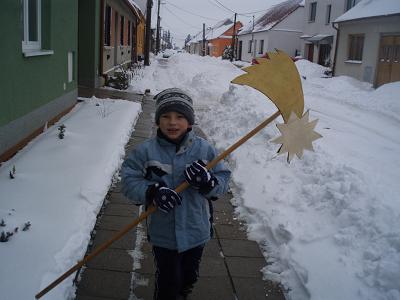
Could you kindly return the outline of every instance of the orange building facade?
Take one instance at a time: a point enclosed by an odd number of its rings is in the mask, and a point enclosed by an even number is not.
[[[232,36],[234,32],[234,26],[232,25],[233,26],[223,33],[223,34],[216,38],[208,40],[208,54],[211,56],[217,57],[222,56],[224,50],[227,46],[231,46],[232,42]],[[242,24],[240,21],[236,22],[235,30],[235,34],[236,36],[238,31],[242,26]]]

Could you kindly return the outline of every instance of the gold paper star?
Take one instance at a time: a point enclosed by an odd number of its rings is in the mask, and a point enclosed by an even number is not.
[[[282,144],[279,150],[278,149],[278,154],[283,154],[288,152],[288,156],[287,160],[289,163],[294,156],[296,154],[299,159],[301,159],[304,149],[314,151],[312,144],[313,141],[318,139],[322,137],[319,133],[315,132],[314,129],[317,123],[318,119],[317,119],[309,123],[309,110],[299,119],[295,113],[292,113],[287,123],[277,124],[277,126],[282,135],[271,142]]]

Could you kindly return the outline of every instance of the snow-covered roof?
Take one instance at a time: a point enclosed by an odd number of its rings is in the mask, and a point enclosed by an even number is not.
[[[269,30],[278,23],[284,19],[299,7],[304,5],[304,0],[288,0],[273,6],[263,15],[258,18],[254,21],[254,32],[265,31]],[[253,32],[253,22],[251,21],[240,30],[239,35],[247,34]]]
[[[205,33],[205,38],[206,40],[210,40],[218,38],[226,38],[227,36],[223,34],[233,26],[233,20],[229,18],[227,18],[223,20],[214,25],[214,26],[206,28]],[[203,40],[203,31],[200,31],[195,35],[189,43],[196,43]]]
[[[356,5],[348,11],[336,19],[334,22],[342,22],[351,20],[367,18],[372,17],[385,16],[397,14],[400,14],[400,0],[362,0]]]
[[[144,0],[127,0],[131,5],[135,11],[137,11],[139,10],[142,15],[145,16],[146,6],[146,1]]]

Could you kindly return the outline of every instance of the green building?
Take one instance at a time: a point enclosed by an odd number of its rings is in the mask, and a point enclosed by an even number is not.
[[[2,70],[0,77],[0,161],[6,160],[31,138],[40,133],[45,125],[68,111],[74,106],[77,100],[77,58],[78,36],[78,0],[3,0],[0,12],[0,63]]]
[[[140,6],[133,0],[3,0],[0,12],[0,65],[3,70],[0,75],[0,162],[7,160],[34,137],[42,132],[46,125],[51,125],[75,105],[78,97],[78,86],[82,92],[86,87],[90,94],[93,88],[101,87],[108,76],[112,75],[117,68],[128,66],[143,56],[144,26],[143,1],[139,1]]]

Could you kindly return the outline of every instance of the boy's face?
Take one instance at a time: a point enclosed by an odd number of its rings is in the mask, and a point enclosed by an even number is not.
[[[174,111],[170,111],[160,115],[159,126],[161,132],[171,140],[176,142],[180,140],[180,139],[187,131],[191,126],[188,121],[183,114]]]

